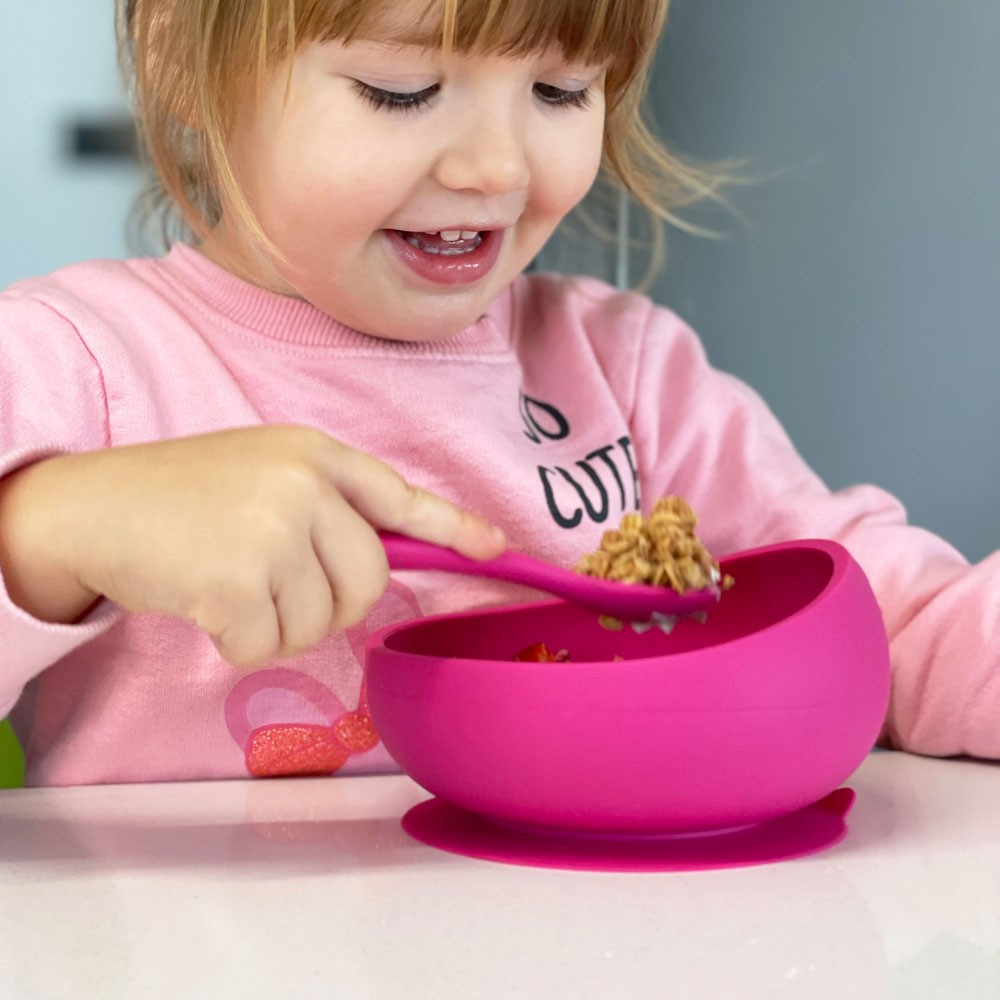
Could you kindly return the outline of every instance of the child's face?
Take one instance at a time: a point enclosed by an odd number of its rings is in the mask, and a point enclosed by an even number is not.
[[[361,41],[352,44],[312,43],[296,54],[286,101],[286,78],[281,74],[269,85],[261,109],[242,120],[233,139],[233,161],[238,182],[269,238],[287,257],[278,283],[255,265],[226,219],[204,247],[210,257],[236,259],[253,280],[282,292],[297,294],[344,323],[374,336],[413,341],[435,339],[457,333],[480,317],[490,302],[531,260],[561,220],[589,189],[599,168],[604,120],[603,68],[567,64],[558,53],[546,52],[523,58],[453,55],[412,47]]]

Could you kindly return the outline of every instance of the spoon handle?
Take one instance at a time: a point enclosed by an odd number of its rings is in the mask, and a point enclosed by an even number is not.
[[[470,559],[452,550],[423,541],[392,533],[382,533],[380,537],[384,545],[390,568],[396,570],[438,570],[476,577],[486,577],[524,585],[573,602],[596,613],[634,622],[647,622],[655,616],[685,616],[708,610],[718,601],[720,592],[718,587],[680,594],[668,588],[639,584],[629,584],[591,577],[541,561],[509,549],[493,559],[482,561]]]
[[[519,553],[509,550],[490,560],[480,561],[466,557],[450,549],[433,545],[405,536],[387,532],[380,534],[390,567],[395,570],[436,570],[497,579],[521,584],[563,596],[565,591],[565,582],[560,579],[570,572],[552,567]]]

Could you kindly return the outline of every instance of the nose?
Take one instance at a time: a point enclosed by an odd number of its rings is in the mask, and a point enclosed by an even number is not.
[[[439,183],[451,190],[473,190],[488,195],[498,195],[526,188],[530,178],[530,166],[524,130],[513,113],[501,113],[470,115],[446,136],[446,140],[436,165],[436,176]]]

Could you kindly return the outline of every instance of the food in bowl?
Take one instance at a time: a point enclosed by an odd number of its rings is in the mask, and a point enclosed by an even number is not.
[[[567,650],[563,649],[552,652],[544,642],[536,642],[528,645],[514,655],[513,660],[520,662],[535,662],[539,663],[568,662],[570,658]]]
[[[562,649],[552,652],[544,642],[536,642],[522,649],[514,655],[513,660],[519,662],[552,663],[559,663],[570,662],[571,658],[568,650]],[[625,658],[616,653],[612,659],[617,663]]]

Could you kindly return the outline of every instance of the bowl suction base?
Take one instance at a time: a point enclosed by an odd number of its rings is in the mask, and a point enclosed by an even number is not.
[[[732,831],[656,836],[609,836],[533,831],[501,825],[432,797],[407,811],[402,820],[403,831],[419,842],[450,853],[507,864],[568,870],[606,872],[681,872],[762,865],[815,854],[839,843],[847,833],[846,817],[856,798],[853,790],[844,786],[813,804],[788,815]]]

